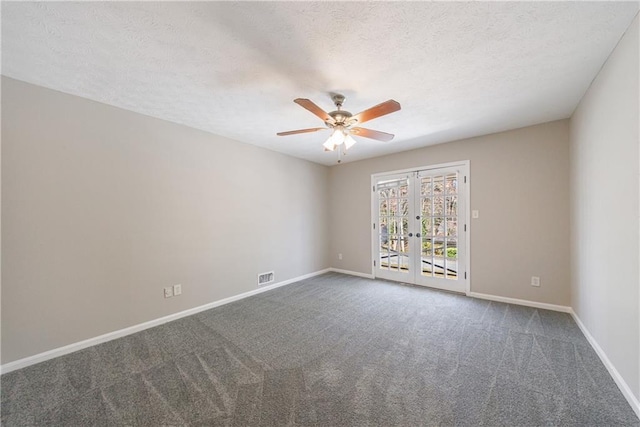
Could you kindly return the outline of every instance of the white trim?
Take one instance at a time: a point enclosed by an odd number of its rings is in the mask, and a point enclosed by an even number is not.
[[[378,257],[378,240],[377,233],[372,232],[375,225],[377,216],[376,209],[378,209],[376,206],[376,197],[375,193],[376,177],[373,173],[371,176],[371,184],[372,192],[370,195],[370,221],[371,256],[370,260],[371,272],[371,277],[375,279],[376,278],[375,273],[376,266],[373,264]]]
[[[590,333],[573,309],[570,309],[570,313],[584,335],[604,365],[637,416],[640,418],[640,403],[628,385],[609,359],[603,349],[599,345],[595,339]]]
[[[349,275],[366,278],[370,279],[374,279],[374,278],[373,274],[370,274],[340,269],[334,268],[330,268],[329,271],[344,274]]]
[[[468,292],[466,296],[482,299],[525,306],[543,309],[560,312],[571,313],[572,311],[571,307],[552,304],[532,301],[512,298],[493,295],[474,292]]]
[[[446,168],[460,166],[469,166],[469,160],[462,160],[460,161],[450,162],[410,168],[406,169],[392,171],[382,172],[372,174],[372,177],[377,177],[389,175],[402,174],[409,173],[413,173],[417,171],[423,171],[435,169]]]
[[[239,300],[283,286],[332,271],[333,270],[328,268],[311,273],[266,286],[206,304],[129,327],[71,344],[1,365],[0,372],[3,374],[61,356],[138,332],[172,321]]]
[[[465,223],[466,227],[465,234],[465,243],[466,247],[465,262],[466,292],[467,294],[471,292],[471,233],[472,226],[471,221],[471,180],[470,159],[463,162],[466,180],[464,188],[465,188]]]

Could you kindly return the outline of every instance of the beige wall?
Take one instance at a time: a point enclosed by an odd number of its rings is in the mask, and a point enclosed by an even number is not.
[[[257,288],[256,274],[275,269],[276,282],[328,268],[327,187],[329,168],[192,129],[10,79],[2,78],[2,364]],[[184,295],[164,300],[162,288],[181,283]]]
[[[332,267],[364,273],[371,273],[371,174],[470,159],[471,209],[479,210],[479,219],[471,219],[471,290],[475,292],[561,305],[570,305],[569,286],[569,147],[568,120],[563,120],[511,131],[438,145],[373,159],[333,166],[330,170],[330,257]],[[533,275],[541,277],[541,288],[530,287],[530,279]],[[341,262],[337,257],[338,252],[344,254]]]
[[[639,93],[638,16],[631,26],[581,101],[571,120],[572,256],[572,305],[579,317],[632,390],[636,397],[640,398],[640,367],[639,268],[639,173]]]

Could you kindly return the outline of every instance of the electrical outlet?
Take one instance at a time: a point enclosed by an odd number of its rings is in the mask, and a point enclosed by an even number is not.
[[[531,279],[531,286],[538,287],[540,287],[540,277],[534,276],[532,276]]]
[[[173,297],[173,287],[169,286],[171,287],[165,287],[164,290],[164,297],[167,298]]]
[[[343,257],[342,253],[339,253],[338,256],[338,260],[342,260],[343,258]]]
[[[177,284],[173,286],[173,295],[176,296],[181,295],[182,291],[181,286],[181,284]]]

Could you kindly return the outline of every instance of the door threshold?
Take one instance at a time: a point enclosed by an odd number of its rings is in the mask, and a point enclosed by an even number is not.
[[[467,296],[466,292],[462,291],[451,290],[433,287],[426,285],[421,285],[407,282],[395,281],[389,279],[381,278],[375,278],[374,276],[374,280],[379,280],[384,281],[403,286],[410,287],[425,289],[436,291],[440,291],[457,295]]]

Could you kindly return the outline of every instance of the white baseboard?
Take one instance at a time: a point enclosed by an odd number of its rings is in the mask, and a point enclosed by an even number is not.
[[[599,345],[595,339],[588,330],[576,313],[571,309],[570,313],[582,332],[605,366],[626,399],[637,416],[640,418],[640,401],[637,399],[628,385],[609,359],[604,351]]]
[[[571,313],[572,311],[571,307],[552,304],[519,299],[512,298],[493,295],[474,292],[468,292],[466,296],[482,299],[525,306],[543,309],[568,313]]]
[[[525,300],[499,296],[474,292],[469,292],[465,294],[470,297],[506,303],[526,306],[554,311],[569,313],[572,311],[571,307]],[[332,267],[328,271],[339,273],[361,277],[370,279],[374,279],[374,275],[370,274],[334,268]]]
[[[329,268],[329,271],[343,274],[372,279],[375,277],[371,274],[364,273],[347,270],[340,269],[334,268]]]
[[[0,366],[0,373],[3,374],[61,356],[125,336],[194,314],[277,288],[283,286],[329,272],[332,269],[325,269],[300,276],[230,297],[159,318],[105,334],[61,347],[11,362],[5,364]]]

